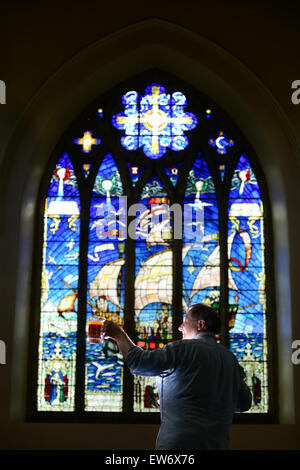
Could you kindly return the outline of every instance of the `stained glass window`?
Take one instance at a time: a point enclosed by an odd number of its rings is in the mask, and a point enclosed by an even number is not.
[[[38,359],[34,382],[33,413],[62,412],[58,416],[74,415],[78,419],[131,419],[134,415],[142,422],[153,422],[160,413],[155,378],[130,376],[115,342],[111,340],[97,341],[91,333],[104,318],[115,320],[127,330],[140,348],[154,350],[182,337],[178,329],[189,306],[201,302],[212,306],[220,313],[223,327],[217,340],[232,350],[245,370],[247,382],[253,391],[252,409],[243,416],[270,415],[273,404],[270,393],[272,343],[267,320],[274,313],[271,309],[271,242],[266,246],[265,240],[270,238],[267,193],[257,159],[237,127],[222,110],[206,97],[176,80],[169,81],[164,75],[156,72],[128,87],[122,84],[110,94],[95,101],[67,130],[55,151],[55,163],[49,172],[43,200],[40,240],[41,265],[38,310],[39,330],[34,337]]]
[[[136,227],[136,244],[135,289],[135,338],[136,344],[143,348],[152,350],[164,347],[172,338],[172,317],[173,285],[172,250],[172,234],[168,194],[159,179],[153,176],[144,186],[139,203],[141,208]],[[134,411],[157,411],[158,407],[155,378],[149,377],[135,377]]]
[[[229,273],[237,287],[236,291],[231,289],[229,295],[229,303],[236,306],[235,314],[231,321],[229,334],[230,348],[240,361],[245,371],[248,384],[252,390],[253,402],[252,412],[268,411],[267,362],[266,298],[266,281],[265,261],[264,210],[259,186],[247,156],[244,154],[240,157],[233,176],[229,196],[228,213],[229,217],[228,230],[228,240],[230,240],[229,267]]]
[[[52,174],[45,202],[44,217],[43,261],[41,279],[39,350],[37,410],[74,411],[76,351],[77,327],[77,317],[76,312],[78,300],[78,265],[80,234],[80,203],[78,187],[73,167],[66,153],[59,160]]]
[[[183,308],[185,312],[188,306],[195,303],[206,303],[219,310],[220,284],[220,259],[219,226],[218,207],[214,184],[206,162],[202,155],[199,155],[189,172],[186,188],[184,203],[184,216],[182,257],[183,261]]]
[[[88,327],[91,322],[104,318],[112,320],[123,326],[124,322],[124,262],[123,251],[125,236],[124,231],[122,198],[123,194],[122,184],[118,170],[112,156],[108,153],[101,164],[95,180],[90,207],[88,258],[88,288],[87,309],[86,336],[88,335]],[[123,358],[113,341],[107,339],[101,343],[92,343],[86,340],[86,371],[85,410],[90,411],[122,411],[122,398],[123,382],[122,378]]]

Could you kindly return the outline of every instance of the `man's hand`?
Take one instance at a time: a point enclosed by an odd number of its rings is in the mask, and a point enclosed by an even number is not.
[[[102,328],[104,338],[110,338],[114,339],[117,343],[120,351],[123,355],[125,357],[130,347],[135,346],[133,342],[126,333],[118,324],[108,320],[105,320],[105,321]]]
[[[105,320],[103,326],[103,332],[104,338],[111,338],[116,340],[116,341],[125,333],[124,331],[118,324],[108,320]]]

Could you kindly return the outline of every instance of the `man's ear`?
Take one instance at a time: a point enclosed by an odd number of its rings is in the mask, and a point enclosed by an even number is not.
[[[199,320],[198,321],[197,327],[198,331],[203,330],[205,327],[205,320],[201,319]]]

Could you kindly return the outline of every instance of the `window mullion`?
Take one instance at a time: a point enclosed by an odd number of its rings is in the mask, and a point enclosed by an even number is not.
[[[221,342],[224,346],[229,347],[229,332],[228,328],[229,320],[229,306],[228,297],[229,293],[228,286],[228,222],[227,205],[228,197],[224,187],[220,187],[219,194],[219,233],[220,255],[220,305],[221,327]]]
[[[178,328],[182,321],[182,313],[183,309],[182,300],[182,239],[173,239],[173,300],[172,323],[172,328],[173,340],[181,339],[181,334],[179,333]],[[173,228],[174,226],[174,220],[173,221]],[[172,218],[174,219],[174,214]]]
[[[125,288],[124,311],[124,328],[130,338],[134,341],[134,314],[135,286],[134,282],[135,278],[135,240],[131,239],[127,233],[125,252]],[[133,411],[134,388],[133,381],[133,376],[124,364],[123,373],[123,414],[130,415]],[[127,229],[132,218],[127,217]]]
[[[87,193],[86,188],[82,188],[81,209],[81,234],[80,247],[79,270],[78,308],[77,344],[76,363],[76,383],[75,406],[76,414],[81,414],[84,412],[85,390],[85,378],[86,346],[86,304],[87,282],[87,259],[89,236],[89,211],[90,199]]]

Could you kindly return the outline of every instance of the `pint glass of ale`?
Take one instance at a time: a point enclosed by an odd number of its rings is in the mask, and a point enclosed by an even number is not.
[[[93,344],[102,343],[103,341],[103,334],[101,330],[102,325],[103,327],[104,322],[104,318],[99,318],[101,319],[92,319],[92,320],[88,322],[88,342]]]

